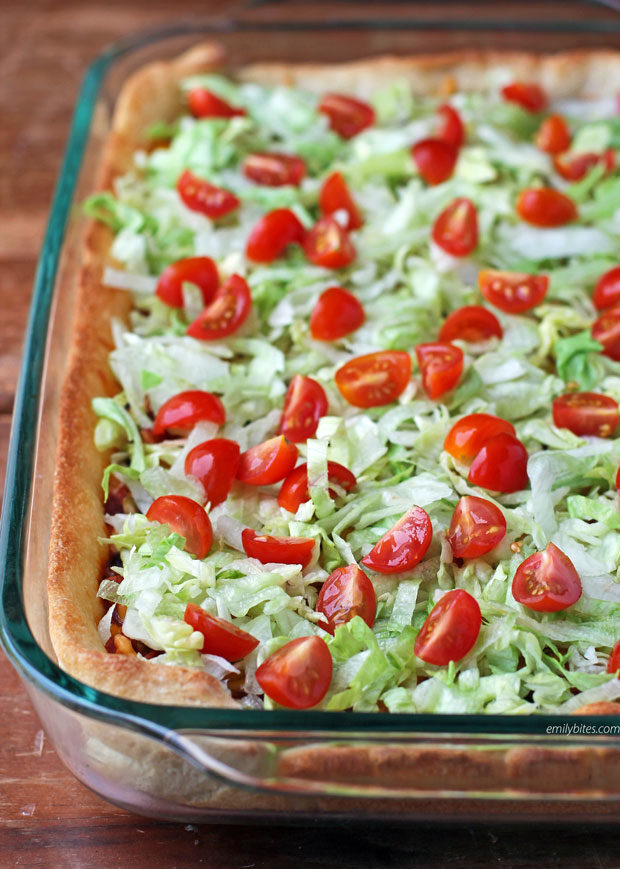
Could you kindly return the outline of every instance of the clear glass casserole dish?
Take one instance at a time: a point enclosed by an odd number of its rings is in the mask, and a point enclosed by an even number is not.
[[[583,717],[566,722],[559,717],[461,716],[237,710],[159,706],[115,698],[78,682],[57,667],[48,634],[45,589],[59,394],[71,333],[71,307],[79,269],[84,226],[79,204],[93,186],[116,97],[128,75],[147,61],[173,57],[205,36],[218,40],[227,51],[231,66],[260,60],[324,62],[392,54],[411,54],[478,48],[525,49],[546,52],[562,49],[612,47],[620,45],[620,21],[585,4],[570,4],[571,21],[555,21],[555,4],[531,6],[538,19],[515,21],[500,7],[493,22],[488,19],[488,5],[449,4],[452,22],[438,22],[434,6],[417,10],[395,3],[385,7],[383,20],[361,20],[356,10],[344,6],[327,25],[322,19],[323,6],[294,4],[295,21],[273,21],[273,9],[256,2],[234,22],[224,19],[182,24],[163,33],[143,35],[113,48],[92,64],[80,95],[37,276],[9,457],[0,548],[2,611],[0,626],[4,649],[22,676],[43,723],[61,758],[78,778],[103,797],[130,810],[155,817],[185,821],[271,819],[275,821],[377,817],[391,820],[504,817],[537,819],[566,818],[617,819],[620,805],[620,725],[613,719]]]

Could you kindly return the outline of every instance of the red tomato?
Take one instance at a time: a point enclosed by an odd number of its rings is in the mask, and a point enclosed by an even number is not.
[[[202,484],[205,490],[207,502],[213,507],[226,500],[235,479],[240,457],[240,448],[236,442],[222,438],[215,438],[199,444],[188,452],[184,465],[185,473],[198,479]]]
[[[448,342],[458,339],[470,342],[479,342],[487,340],[493,336],[501,338],[503,334],[503,330],[496,316],[485,308],[477,305],[462,307],[451,313],[444,322],[439,333],[439,341]]]
[[[488,500],[473,496],[465,496],[460,499],[456,506],[451,522],[447,537],[452,549],[453,556],[457,558],[476,558],[489,552],[504,538],[506,531],[506,521],[500,509]]]
[[[267,213],[259,220],[252,230],[248,239],[246,249],[246,255],[250,260],[260,263],[269,263],[282,255],[290,243],[302,243],[306,233],[305,229],[295,214],[290,209],[280,208]]]
[[[245,160],[243,166],[243,171],[246,177],[258,184],[274,187],[288,185],[298,186],[306,175],[306,164],[300,156],[272,152],[270,153],[255,153],[248,156]]]
[[[452,176],[458,156],[458,152],[456,148],[441,139],[428,138],[415,143],[411,149],[412,156],[422,178],[430,185],[438,185]]]
[[[444,449],[458,461],[464,463],[471,461],[486,443],[498,435],[503,433],[515,436],[515,428],[510,422],[489,414],[475,413],[466,416],[455,423],[450,430],[444,442]]]
[[[307,465],[304,463],[293,469],[287,476],[282,485],[278,498],[278,505],[292,513],[296,513],[300,505],[310,500],[309,485],[307,470]],[[347,468],[335,462],[328,461],[328,482],[337,484],[346,491],[350,491],[356,484],[356,478]],[[336,493],[330,489],[330,495],[336,498]]]
[[[351,564],[345,567],[338,568],[332,572],[321,587],[316,607],[316,611],[324,614],[328,618],[328,622],[319,622],[319,626],[333,635],[337,626],[345,623],[359,615],[369,627],[373,626],[376,615],[376,596],[372,583],[365,573],[355,564]]]
[[[602,313],[594,323],[591,329],[592,337],[603,345],[603,354],[616,361],[620,361],[620,306],[616,306],[608,309]]]
[[[523,444],[513,434],[501,433],[487,441],[474,459],[469,470],[468,480],[474,484],[490,490],[506,493],[517,491],[525,488],[528,484],[527,467],[528,454]]]
[[[619,466],[616,476],[616,481],[615,479],[616,484],[616,488],[620,493],[620,468]]]
[[[330,128],[343,138],[350,139],[365,129],[373,125],[375,121],[375,113],[372,107],[366,103],[346,95],[330,93],[324,95],[318,107],[319,111],[328,116]]]
[[[283,435],[279,435],[247,450],[241,454],[236,478],[251,485],[269,485],[284,479],[294,468],[298,455],[298,450],[296,446],[288,441]]]
[[[162,405],[156,415],[153,425],[153,434],[157,436],[164,435],[167,431],[175,435],[186,436],[199,421],[210,421],[215,423],[219,426],[224,424],[226,420],[226,415],[224,407],[220,399],[212,393],[200,390],[187,390],[173,396]]]
[[[606,669],[607,673],[617,673],[620,668],[620,640],[614,646],[610,655]]]
[[[620,266],[617,266],[604,273],[598,280],[595,286],[593,297],[593,303],[598,310],[603,310],[613,306],[620,302]]]
[[[210,520],[203,507],[188,497],[176,495],[166,495],[158,498],[153,502],[146,513],[146,517],[149,521],[167,524],[173,532],[178,534],[185,538],[185,550],[200,559],[204,558],[210,550],[212,543],[212,528]]]
[[[346,230],[331,216],[327,215],[323,217],[308,231],[302,244],[306,256],[311,263],[325,268],[336,269],[345,267],[351,264],[356,256],[356,250]]]
[[[524,273],[507,272],[490,269],[484,269],[479,272],[478,279],[479,287],[482,294],[487,301],[504,312],[514,314],[523,313],[542,303],[547,293],[549,285],[549,279],[547,275],[532,275]]]
[[[554,612],[566,609],[578,601],[582,592],[581,580],[571,560],[554,543],[549,543],[545,549],[526,558],[516,570],[512,585],[512,593],[516,601],[533,610],[540,612]]]
[[[401,351],[379,351],[352,359],[335,372],[335,382],[342,396],[352,405],[365,408],[385,405],[394,401],[404,390],[409,382],[411,374],[411,359],[408,353]]]
[[[296,639],[287,643],[265,660],[256,671],[256,680],[267,696],[283,707],[295,709],[306,709],[317,705],[327,693],[331,682],[333,667],[331,654],[327,645],[323,639],[316,635]]]
[[[227,190],[213,185],[207,181],[199,178],[188,170],[182,173],[177,182],[177,189],[182,200],[187,207],[194,211],[204,214],[212,219],[217,219],[235,210],[241,202],[234,194]]]
[[[286,394],[278,432],[294,443],[303,442],[315,434],[320,418],[326,414],[328,409],[328,401],[323,387],[314,379],[301,375],[295,375],[292,379]]]
[[[464,358],[463,352],[460,348],[448,343],[437,342],[417,345],[415,351],[422,377],[422,385],[429,398],[435,400],[454,388],[460,379],[463,370]]]
[[[215,295],[219,285],[219,277],[216,265],[210,257],[192,257],[177,261],[166,268],[162,273],[157,284],[156,295],[169,306],[179,308],[183,307],[183,295],[182,290],[183,284],[187,282],[197,285],[201,292],[205,304],[209,303]]]
[[[430,545],[432,538],[432,525],[428,514],[420,507],[414,506],[387,532],[380,539],[370,552],[362,559],[362,563],[379,573],[386,574],[398,573],[410,570],[422,560]]]
[[[338,340],[358,329],[365,322],[365,314],[363,306],[353,294],[341,287],[331,287],[324,291],[319,298],[312,312],[310,319],[310,329],[312,336],[315,340],[328,341]]]
[[[502,88],[501,93],[505,100],[518,104],[524,109],[530,112],[535,113],[542,112],[546,108],[547,102],[547,95],[540,85],[533,83],[514,82]]]
[[[188,98],[188,102],[190,110],[195,117],[202,118],[211,118],[215,117],[226,118],[230,118],[236,116],[242,116],[246,114],[245,109],[237,108],[232,106],[212,92],[202,87],[198,87],[189,92]]]
[[[185,610],[184,619],[193,629],[201,633],[205,637],[201,653],[218,655],[231,662],[236,662],[245,657],[258,646],[259,640],[247,632],[237,627],[230,622],[212,615],[193,603],[188,603]]]
[[[359,228],[363,225],[363,220],[343,177],[340,172],[333,172],[327,178],[322,185],[319,196],[319,207],[323,215],[330,215],[337,211],[346,212],[348,218],[346,229],[351,230]]]
[[[590,392],[582,393],[570,393],[554,398],[552,407],[554,424],[559,427],[568,429],[577,435],[588,435],[602,437],[610,437],[614,432],[619,422],[619,405],[612,397]]]
[[[473,596],[461,589],[455,589],[445,593],[431,611],[423,625],[415,641],[414,652],[417,657],[426,662],[438,666],[444,666],[453,661],[460,661],[474,646],[481,628],[481,614],[479,605]]]
[[[533,225],[544,228],[561,226],[578,218],[577,207],[572,199],[559,191],[545,187],[524,189],[519,194],[516,205],[517,214],[525,221]]]
[[[603,154],[592,153],[584,153],[575,155],[565,154],[556,156],[553,161],[555,170],[566,180],[573,182],[582,179],[590,169],[599,164],[604,166],[606,175],[610,173],[614,170],[616,163],[615,151],[608,149]]]
[[[435,221],[432,231],[432,238],[435,243],[446,252],[455,257],[466,257],[475,249],[478,243],[478,229],[477,212],[473,203],[468,198],[457,198],[441,212]]]
[[[545,118],[535,136],[535,144],[542,150],[550,154],[557,154],[566,151],[570,146],[571,136],[570,131],[566,122],[562,116],[557,114],[553,114]]]
[[[437,111],[439,118],[439,126],[437,132],[437,138],[450,145],[457,150],[463,145],[465,137],[465,131],[463,123],[459,113],[455,108],[448,104],[442,104]]]
[[[252,301],[248,285],[244,278],[239,275],[233,274],[220,286],[212,300],[186,330],[186,334],[201,340],[218,340],[229,336],[238,330],[247,318],[250,312]]]
[[[279,537],[267,535],[258,535],[254,530],[247,528],[242,531],[242,539],[243,547],[248,557],[253,558],[264,564],[270,563],[291,564],[300,564],[304,569],[311,561],[314,545],[314,540],[310,538],[296,537]]]

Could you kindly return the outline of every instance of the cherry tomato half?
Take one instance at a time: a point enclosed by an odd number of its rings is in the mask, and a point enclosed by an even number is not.
[[[264,564],[270,563],[291,564],[300,564],[304,569],[311,561],[314,545],[314,540],[310,538],[296,537],[279,537],[267,535],[258,535],[254,530],[247,528],[242,531],[242,541],[244,549],[249,558],[254,558]]]
[[[429,398],[435,400],[454,388],[460,379],[463,370],[464,358],[463,352],[460,348],[448,343],[437,342],[417,345],[415,351],[422,377],[422,385]]]
[[[504,538],[506,531],[506,521],[500,509],[488,500],[475,496],[463,496],[456,505],[447,536],[447,539],[451,546],[454,558],[476,558],[489,552]]]
[[[237,627],[230,622],[212,615],[193,603],[188,603],[184,615],[185,622],[204,636],[204,642],[201,650],[202,654],[212,654],[220,656],[231,662],[236,662],[245,657],[258,646],[259,640],[247,632]]]
[[[211,421],[220,426],[224,424],[226,420],[225,409],[219,397],[212,393],[200,390],[188,390],[177,394],[168,399],[158,410],[153,425],[153,434],[157,437],[163,435],[167,432],[180,436],[186,436],[199,421]]]
[[[282,434],[249,449],[242,453],[237,471],[237,479],[252,485],[269,485],[284,479],[294,468],[298,455],[298,448],[286,439]]]
[[[240,449],[238,444],[231,440],[223,438],[215,438],[199,444],[189,451],[186,457],[184,465],[185,473],[194,477],[199,480],[205,489],[206,501],[213,507],[226,500],[234,482],[240,458]]]
[[[340,172],[333,172],[327,177],[322,186],[319,195],[319,207],[323,215],[329,215],[338,212],[346,212],[347,220],[346,229],[351,230],[359,228],[363,225],[363,220],[343,177]]]
[[[335,382],[342,396],[352,405],[365,408],[386,405],[397,399],[409,382],[411,374],[411,359],[408,353],[401,351],[379,351],[352,359],[335,372]]]
[[[384,534],[370,552],[362,559],[362,563],[379,573],[386,574],[397,573],[410,570],[422,560],[430,545],[432,538],[432,525],[428,514],[420,507],[414,506],[388,531]]]
[[[331,654],[327,645],[323,639],[316,635],[296,639],[287,643],[265,660],[256,671],[256,680],[267,696],[283,707],[295,709],[306,709],[317,705],[328,691],[332,677],[333,667]]]
[[[182,173],[177,182],[177,189],[182,200],[189,209],[203,214],[212,219],[217,219],[235,210],[241,202],[232,192],[218,187],[186,170]]]
[[[513,82],[502,88],[501,93],[505,100],[518,104],[527,111],[534,113],[542,112],[546,108],[548,100],[545,92],[541,86],[535,83]]]
[[[300,156],[271,152],[249,154],[243,164],[243,172],[246,177],[258,184],[275,187],[289,185],[298,186],[306,175],[306,164]]]
[[[234,273],[220,286],[212,299],[201,313],[190,325],[185,333],[200,340],[218,340],[229,336],[238,330],[248,317],[252,303],[249,287],[244,278]]]
[[[349,621],[359,615],[369,627],[373,626],[376,615],[376,595],[372,583],[366,574],[355,564],[352,564],[338,568],[332,572],[321,587],[316,607],[316,611],[324,614],[328,618],[328,622],[319,622],[319,626],[333,635],[336,627]]]
[[[590,392],[570,393],[554,398],[552,407],[554,424],[558,427],[568,429],[578,436],[587,435],[602,437],[610,437],[617,427],[619,419],[619,407],[617,401],[608,396]]]
[[[573,182],[580,180],[585,176],[590,169],[597,165],[601,164],[605,170],[605,174],[609,174],[615,169],[616,161],[615,151],[608,149],[601,154],[596,153],[568,154],[557,155],[554,159],[553,163],[556,170],[565,180]]]
[[[482,294],[487,301],[504,312],[514,314],[523,313],[542,303],[547,293],[549,285],[549,279],[547,275],[540,275],[484,269],[479,272],[478,279],[479,287]]]
[[[481,615],[480,608],[474,597],[462,589],[455,589],[445,593],[431,611],[419,632],[414,645],[414,652],[416,656],[427,663],[443,667],[453,661],[460,661],[474,646],[481,628]]]
[[[441,212],[435,221],[432,231],[432,238],[435,243],[446,252],[455,257],[465,257],[472,253],[478,243],[478,226],[476,206],[467,198],[457,198]]]
[[[564,118],[560,115],[556,114],[552,114],[543,120],[540,127],[535,136],[534,142],[539,148],[547,153],[555,155],[566,151],[570,146],[571,136],[569,128]]]
[[[201,87],[192,90],[188,95],[188,103],[191,113],[198,118],[211,118],[215,117],[226,118],[230,118],[236,116],[242,116],[246,114],[245,109],[234,107],[211,91]]]
[[[617,673],[620,668],[620,640],[614,646],[610,655],[606,669],[607,673]]]
[[[286,394],[278,432],[294,443],[303,442],[315,434],[320,418],[326,414],[328,409],[328,402],[326,394],[322,386],[314,379],[301,375],[295,375],[291,381]]]
[[[598,280],[595,286],[593,296],[593,303],[598,310],[604,310],[613,306],[620,302],[620,266],[612,268],[603,274]]]
[[[315,265],[332,269],[338,269],[350,265],[356,257],[356,250],[346,230],[330,214],[321,218],[307,233],[302,243],[305,254],[309,261]]]
[[[365,129],[373,125],[375,120],[375,113],[372,107],[366,103],[346,95],[335,93],[329,93],[324,95],[318,107],[319,112],[325,114],[329,119],[330,128],[343,138],[350,139]]]
[[[526,558],[516,570],[512,585],[512,593],[516,601],[533,610],[540,612],[554,612],[566,609],[576,603],[582,593],[581,580],[571,560],[554,543],[549,543],[545,549]]]
[[[541,187],[524,189],[519,194],[516,205],[517,214],[525,221],[533,225],[544,228],[561,226],[576,219],[579,215],[574,201],[568,196],[551,188]]]
[[[166,495],[158,498],[153,502],[146,513],[146,517],[149,521],[167,524],[173,532],[178,534],[185,538],[185,550],[200,559],[204,558],[211,548],[213,535],[210,519],[204,509],[195,501],[185,496],[173,495]]]
[[[341,287],[330,287],[321,294],[312,312],[310,319],[310,331],[314,340],[329,341],[338,340],[358,329],[365,322],[365,314],[363,306],[353,294]]]
[[[616,306],[608,309],[602,313],[594,323],[591,329],[592,337],[603,345],[602,353],[615,361],[620,361],[620,306]]]
[[[183,307],[183,284],[187,282],[194,284],[199,287],[205,304],[209,303],[213,298],[219,286],[219,277],[217,268],[213,260],[208,257],[191,257],[174,262],[164,270],[159,278],[155,294],[165,303],[171,307],[179,308]]]
[[[465,138],[465,129],[460,115],[454,107],[448,104],[443,104],[438,108],[437,113],[439,121],[436,137],[458,150],[463,145]]]
[[[451,313],[444,322],[439,333],[439,342],[449,342],[458,339],[470,342],[478,342],[485,341],[493,337],[502,338],[503,330],[497,318],[492,312],[481,306],[472,305],[462,307]]]
[[[456,422],[450,430],[444,442],[444,450],[459,462],[465,463],[471,461],[488,441],[498,435],[504,433],[515,436],[515,428],[511,423],[501,418],[489,414],[475,413],[466,416]]]
[[[474,484],[493,491],[508,493],[524,489],[528,484],[527,467],[528,454],[523,444],[513,434],[501,433],[487,441],[474,459],[469,470],[468,480]]]
[[[456,148],[441,139],[428,138],[415,143],[411,149],[413,159],[422,178],[430,185],[438,185],[452,176],[458,156],[458,152]]]
[[[267,213],[259,220],[251,231],[246,246],[246,255],[250,260],[260,263],[269,263],[282,255],[289,244],[302,242],[307,232],[292,210],[285,208],[280,208]]]
[[[310,500],[309,485],[307,470],[307,466],[305,463],[296,467],[288,474],[283,483],[278,496],[278,505],[292,513],[296,513],[300,505]],[[355,476],[345,467],[336,462],[328,461],[328,482],[336,484],[346,491],[353,489],[357,482]],[[336,498],[336,493],[330,489],[330,495]]]

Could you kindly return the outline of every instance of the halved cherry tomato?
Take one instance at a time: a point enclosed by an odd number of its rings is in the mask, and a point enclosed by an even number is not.
[[[529,112],[536,113],[544,111],[548,102],[546,93],[541,86],[535,83],[514,82],[503,87],[501,93],[505,100],[516,103]]]
[[[474,597],[462,589],[455,589],[445,593],[431,611],[419,632],[414,645],[414,652],[416,656],[427,663],[443,667],[453,661],[460,661],[474,646],[481,628],[481,615],[480,608]]]
[[[428,138],[415,143],[411,149],[412,156],[422,178],[430,185],[438,185],[452,176],[458,156],[458,152],[456,148],[441,139]]]
[[[280,208],[267,213],[258,221],[250,233],[246,247],[246,255],[252,261],[262,263],[269,263],[282,255],[289,244],[302,242],[307,232],[292,210],[285,208]]]
[[[256,670],[256,680],[267,696],[283,707],[295,709],[306,709],[317,705],[328,691],[332,678],[333,666],[331,654],[327,645],[323,639],[315,635],[296,639],[287,643],[265,660]]]
[[[336,93],[329,93],[324,95],[317,109],[329,118],[330,128],[343,138],[350,139],[365,129],[373,125],[375,118],[375,113],[372,107],[368,104],[352,97]]]
[[[310,319],[310,329],[312,336],[315,340],[328,341],[334,341],[344,337],[359,328],[365,322],[365,314],[363,306],[353,294],[341,287],[330,287],[321,294],[312,312]]]
[[[447,536],[447,539],[451,546],[454,558],[476,558],[489,552],[504,538],[506,531],[506,521],[500,509],[488,500],[475,496],[463,496],[456,505]]]
[[[226,420],[225,409],[220,399],[212,393],[200,390],[188,390],[177,394],[166,401],[158,410],[152,428],[155,436],[163,435],[167,432],[181,436],[186,436],[199,421],[210,421],[215,423],[219,426],[224,424]]]
[[[311,263],[325,268],[338,269],[350,265],[356,257],[356,250],[347,232],[334,217],[328,215],[321,218],[307,233],[302,243],[306,256]]]
[[[554,424],[559,427],[568,429],[577,435],[588,435],[602,437],[610,437],[617,427],[619,419],[619,403],[609,396],[590,392],[582,393],[570,393],[554,398],[552,407]]]
[[[484,307],[476,305],[462,307],[451,313],[444,322],[439,333],[439,341],[448,342],[458,339],[470,342],[478,342],[485,341],[492,337],[502,338],[503,332],[502,327],[495,315]]]
[[[300,505],[310,500],[309,485],[307,470],[307,465],[304,463],[294,468],[287,476],[283,483],[278,496],[278,505],[292,513],[296,513]],[[328,482],[336,484],[346,491],[353,489],[357,482],[355,476],[345,467],[336,462],[328,461]],[[336,493],[330,489],[330,495],[336,498]]]
[[[614,646],[610,655],[606,669],[607,673],[617,673],[620,668],[620,640]]]
[[[232,192],[218,187],[186,170],[182,173],[177,182],[177,189],[182,200],[187,207],[194,211],[204,214],[212,219],[217,219],[235,210],[241,202]]]
[[[582,587],[580,577],[568,556],[552,543],[548,543],[547,547],[542,551],[537,552],[525,559],[517,569],[513,578],[512,593],[516,601],[533,610],[540,612],[554,612],[566,609],[576,603],[582,593]]]
[[[555,227],[563,225],[574,220],[579,216],[574,200],[568,196],[551,188],[541,187],[524,189],[519,194],[516,205],[517,214],[525,221],[533,225],[544,228]]]
[[[410,570],[422,560],[430,545],[432,538],[432,525],[429,517],[425,510],[415,505],[388,531],[384,534],[370,552],[362,559],[362,563],[379,573],[386,574],[397,573]]]
[[[474,484],[490,490],[506,493],[517,491],[525,488],[528,482],[527,469],[528,456],[527,451],[521,441],[512,434],[501,433],[487,441],[474,459],[469,470],[468,480]]]
[[[478,280],[480,290],[485,299],[499,309],[507,313],[517,314],[525,312],[542,303],[547,293],[549,285],[549,277],[545,275],[534,275],[523,273],[501,271],[489,269],[479,271]]]
[[[283,436],[279,435],[249,449],[242,453],[237,471],[237,479],[252,485],[269,485],[284,479],[294,468],[298,455],[298,448]]]
[[[220,656],[231,662],[236,662],[245,657],[258,646],[259,640],[247,632],[237,627],[230,622],[212,615],[200,607],[192,603],[188,603],[184,615],[185,622],[204,636],[204,642],[201,650],[202,654],[212,654]]]
[[[186,457],[184,465],[185,473],[198,479],[204,487],[207,501],[213,507],[226,500],[235,479],[241,452],[238,444],[231,440],[223,438],[215,438],[199,444],[189,451]]]
[[[298,186],[306,175],[306,164],[300,156],[271,152],[250,154],[244,161],[243,170],[245,176],[256,183],[274,187],[288,185]]]
[[[601,164],[605,170],[605,174],[609,174],[615,169],[616,163],[616,157],[615,153],[612,149],[608,149],[602,153],[562,154],[555,157],[553,163],[556,170],[565,180],[573,182],[582,179],[590,169],[597,165]]]
[[[335,382],[342,396],[352,405],[365,408],[385,405],[395,401],[404,390],[409,382],[411,374],[411,358],[407,352],[396,351],[380,351],[354,358],[337,370],[335,374]]]
[[[191,257],[174,262],[164,270],[159,278],[156,290],[156,295],[169,306],[177,308],[183,307],[183,284],[187,282],[197,285],[201,292],[205,304],[209,303],[213,298],[219,286],[219,277],[217,268],[213,260],[208,257]]]
[[[429,398],[435,400],[455,387],[462,374],[464,362],[464,354],[460,348],[448,343],[437,342],[417,345],[415,351],[422,377],[422,385]]]
[[[594,323],[591,329],[592,337],[603,345],[602,353],[607,356],[616,361],[620,361],[620,306],[616,306],[608,309],[602,313]]]
[[[205,88],[199,87],[193,89],[188,96],[188,104],[191,112],[195,117],[202,118],[211,118],[215,117],[226,118],[230,118],[236,116],[242,116],[246,114],[245,109],[234,107],[211,91]]]
[[[326,414],[328,409],[328,402],[326,394],[322,386],[314,379],[301,375],[295,375],[291,381],[286,394],[278,432],[294,443],[303,442],[315,434],[320,418]]]
[[[200,559],[204,558],[211,548],[213,535],[210,519],[204,509],[195,501],[185,496],[173,495],[166,495],[158,498],[153,502],[146,513],[146,517],[149,521],[167,524],[171,530],[185,538],[185,550]]]
[[[535,144],[542,150],[550,154],[558,154],[564,152],[570,147],[571,135],[567,123],[561,115],[553,114],[545,118],[535,136]]]
[[[350,564],[345,567],[338,568],[332,572],[321,587],[316,607],[316,611],[324,614],[328,618],[328,622],[319,622],[319,626],[333,635],[336,627],[349,621],[359,615],[369,627],[373,626],[376,615],[376,595],[372,583],[365,573],[355,564]]]
[[[244,278],[234,273],[218,289],[213,298],[197,318],[187,328],[186,333],[195,338],[203,340],[218,340],[229,336],[238,330],[247,318],[250,312],[252,301],[248,285]]]
[[[258,535],[253,529],[245,528],[242,532],[242,541],[244,549],[249,558],[254,558],[264,564],[270,563],[293,564],[299,564],[304,568],[308,565],[312,557],[314,545],[314,540],[310,538],[296,537],[279,537],[267,535]]]
[[[457,198],[441,212],[435,221],[432,231],[432,238],[435,243],[446,252],[455,257],[466,257],[475,249],[478,243],[478,226],[476,206],[467,198]]]
[[[471,461],[480,451],[485,444],[497,435],[504,433],[515,436],[515,427],[506,420],[489,414],[475,413],[466,416],[456,422],[450,430],[444,442],[444,449],[459,462],[465,463]]]
[[[350,230],[360,228],[363,224],[362,218],[343,177],[340,172],[333,172],[327,178],[322,185],[319,196],[319,207],[323,215],[329,215],[339,211],[347,213],[347,223],[345,229]]]
[[[449,104],[443,104],[438,108],[437,113],[439,117],[439,124],[436,137],[450,145],[457,150],[462,146],[465,138],[465,129],[460,115],[456,109]]]
[[[603,310],[613,306],[620,302],[620,265],[610,269],[601,276],[596,283],[593,295],[593,303],[598,310]]]

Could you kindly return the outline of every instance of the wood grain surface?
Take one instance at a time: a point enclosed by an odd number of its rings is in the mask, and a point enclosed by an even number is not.
[[[304,865],[322,867],[490,866],[599,867],[603,869],[620,866],[620,838],[612,828],[590,829],[574,824],[565,828],[453,827],[442,830],[419,825],[397,828],[368,824],[324,829],[318,826],[288,828],[265,825],[253,827],[201,826],[163,823],[136,817],[101,800],[78,783],[60,762],[46,738],[17,675],[0,654],[0,867],[172,867],[206,866],[253,869]],[[20,360],[21,343],[36,261],[79,82],[87,63],[107,44],[141,28],[149,28],[195,13],[232,14],[237,4],[178,0],[174,3],[109,0],[103,3],[56,0],[0,0],[0,443],[0,490],[3,484],[12,404]],[[522,3],[486,4],[498,16],[529,8],[548,20],[557,15],[608,17],[614,13],[572,3]],[[257,20],[336,14],[337,4],[320,2],[266,4],[256,0],[251,11]],[[402,16],[406,3],[340,4],[339,14],[379,12]],[[459,18],[473,13],[467,3],[446,3],[446,8]],[[421,16],[436,14],[437,4],[408,4]]]

